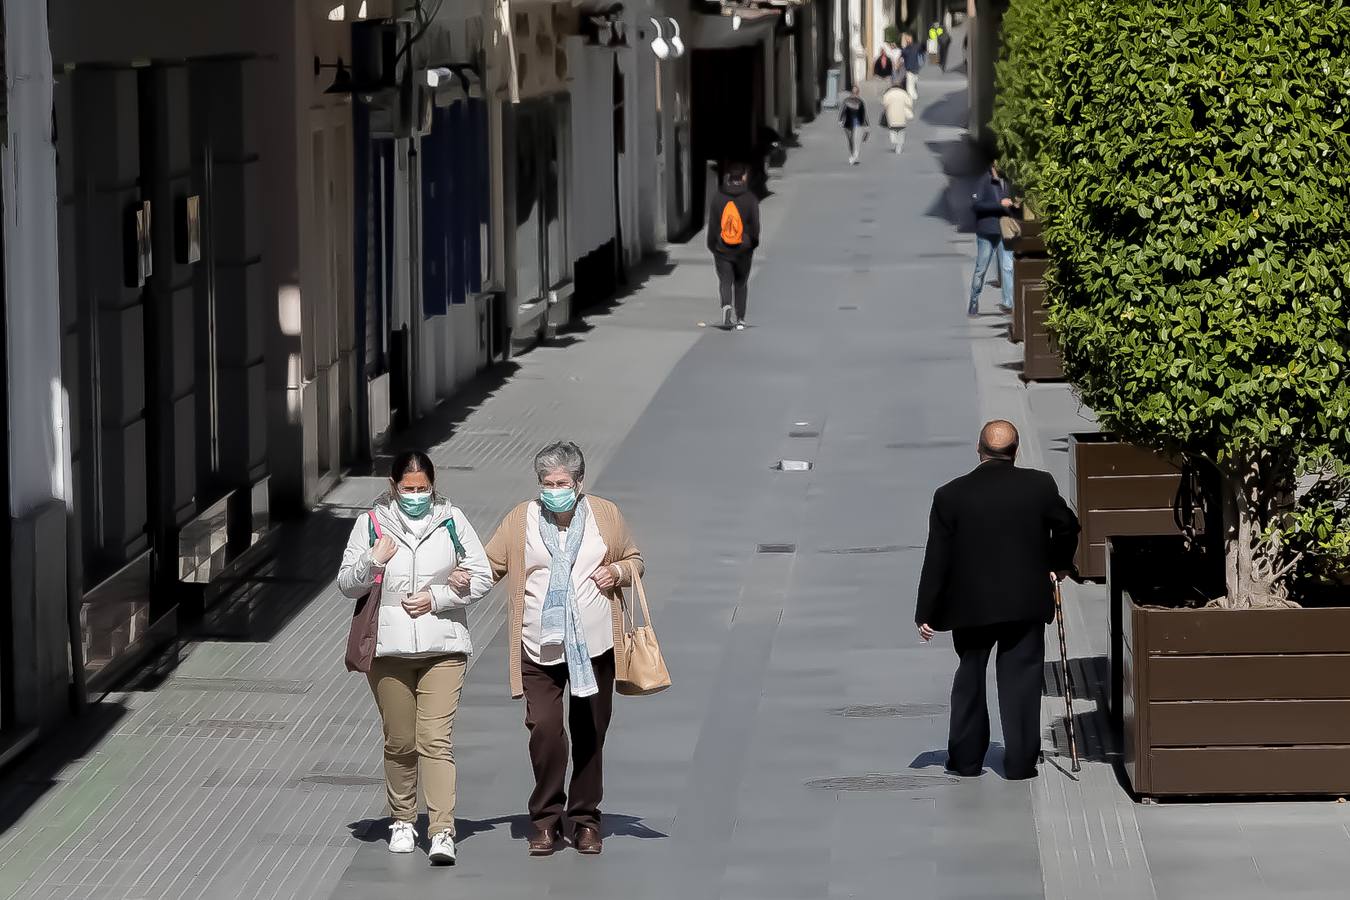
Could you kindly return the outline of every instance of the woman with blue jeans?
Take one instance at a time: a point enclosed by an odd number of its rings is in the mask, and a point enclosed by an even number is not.
[[[972,207],[976,217],[977,252],[967,315],[974,316],[978,314],[978,300],[983,287],[989,265],[996,253],[999,257],[1002,295],[1000,311],[1010,314],[1013,310],[1013,256],[1002,237],[1001,218],[1014,214],[1013,202],[1009,195],[1006,182],[1001,176],[996,164],[991,164],[988,178],[982,179],[976,192],[972,197]]]

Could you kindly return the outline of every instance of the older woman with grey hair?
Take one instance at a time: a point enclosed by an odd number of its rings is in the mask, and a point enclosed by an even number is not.
[[[495,578],[508,583],[509,673],[512,697],[525,699],[529,752],[536,782],[528,804],[533,827],[528,847],[531,856],[550,855],[560,837],[564,813],[574,828],[572,841],[579,853],[592,855],[601,853],[602,751],[611,715],[615,680],[624,676],[623,640],[622,589],[644,572],[643,559],[616,504],[584,493],[585,463],[581,449],[572,442],[556,442],[542,449],[534,458],[539,497],[520,504],[507,515],[485,549]],[[573,770],[570,785],[565,782],[569,753],[569,727]],[[567,713],[564,717],[564,690],[571,694]]]

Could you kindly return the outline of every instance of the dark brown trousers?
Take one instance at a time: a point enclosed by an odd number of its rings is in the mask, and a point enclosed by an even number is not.
[[[529,732],[529,752],[535,779],[535,787],[529,799],[529,811],[533,824],[542,829],[557,829],[564,812],[573,825],[600,828],[600,807],[603,791],[603,747],[612,712],[616,661],[612,650],[592,660],[599,693],[589,698],[569,697],[566,727],[564,721],[564,699],[568,684],[568,668],[565,664],[545,666],[533,662],[522,648],[522,676],[526,708],[526,725]],[[569,749],[569,728],[573,771],[570,784],[565,788]]]

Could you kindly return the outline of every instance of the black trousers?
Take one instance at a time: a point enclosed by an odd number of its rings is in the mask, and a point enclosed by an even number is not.
[[[738,322],[744,319],[746,315],[748,299],[748,282],[752,265],[753,251],[746,252],[729,257],[719,253],[714,254],[716,271],[718,276],[721,302],[722,307],[733,307],[734,321]]]
[[[975,775],[980,773],[990,740],[990,729],[986,696],[986,671],[991,652],[997,647],[996,671],[1000,711],[1005,743],[1005,772],[1008,778],[1028,778],[1035,774],[1041,745],[1040,716],[1044,654],[1044,624],[1038,621],[1005,623],[968,629],[955,629],[953,633],[955,648],[960,660],[953,684],[947,767],[958,774]]]
[[[526,707],[526,725],[529,732],[529,753],[536,783],[529,799],[529,814],[534,825],[544,830],[557,828],[564,813],[574,825],[600,829],[600,805],[603,795],[603,747],[611,718],[616,670],[613,650],[592,659],[599,693],[586,699],[568,696],[568,668],[565,664],[545,666],[533,662],[522,647],[522,676]],[[572,775],[568,784],[569,728]],[[564,716],[564,696],[568,705]]]

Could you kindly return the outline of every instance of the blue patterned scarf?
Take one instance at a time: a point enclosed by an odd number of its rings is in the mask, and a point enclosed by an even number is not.
[[[590,697],[599,692],[584,635],[580,628],[578,607],[572,572],[581,545],[588,516],[588,505],[583,498],[578,503],[569,529],[565,548],[561,546],[559,530],[551,514],[541,508],[539,519],[540,534],[551,556],[550,579],[541,614],[541,646],[562,645],[568,668],[570,691],[573,697]]]

